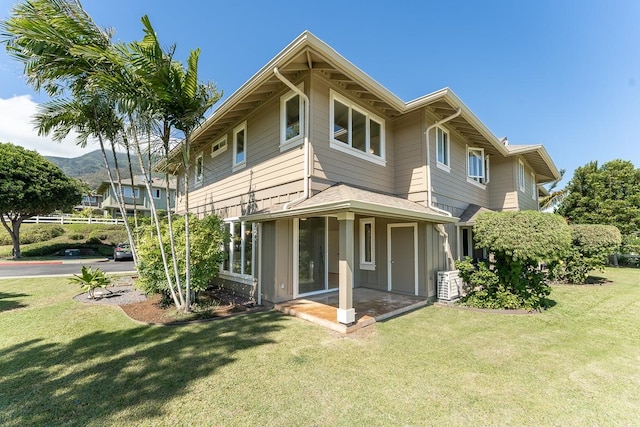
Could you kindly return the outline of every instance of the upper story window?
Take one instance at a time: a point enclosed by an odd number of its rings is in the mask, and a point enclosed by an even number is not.
[[[442,169],[450,172],[450,154],[449,133],[444,129],[440,127],[436,127],[436,165]]]
[[[138,198],[139,196],[139,188],[134,188],[132,192],[132,186],[122,186],[124,197],[132,198],[133,197]]]
[[[385,157],[384,120],[350,102],[331,90],[330,119],[331,126],[330,133],[330,147],[337,149],[383,166],[386,164]]]
[[[219,155],[227,149],[227,139],[226,134],[224,137],[215,142],[212,146],[211,153],[211,157],[213,158]]]
[[[530,174],[531,178],[531,184],[532,198],[533,200],[537,200],[537,188],[535,175],[532,171]]]
[[[484,149],[481,148],[467,147],[467,174],[469,182],[485,185],[489,182],[489,157],[484,155]]]
[[[518,186],[520,190],[520,191],[524,192],[525,190],[525,170],[524,163],[520,160],[518,160]]]
[[[204,174],[203,157],[202,153],[196,157],[195,168],[194,175],[195,173],[195,183],[197,187],[203,183]]]
[[[292,91],[281,97],[280,110],[281,119],[280,126],[280,145],[281,151],[300,144],[302,142],[304,121],[304,114],[303,110],[304,102],[299,95]],[[301,85],[298,87],[302,90],[303,86]]]
[[[161,195],[161,190],[159,189],[154,189],[153,192],[153,198],[156,199],[160,199]]]
[[[369,218],[365,219],[360,219],[360,268],[364,270],[375,270],[375,218]]]
[[[234,129],[233,134],[233,171],[238,170],[246,166],[247,136],[247,123],[245,122],[239,126]]]

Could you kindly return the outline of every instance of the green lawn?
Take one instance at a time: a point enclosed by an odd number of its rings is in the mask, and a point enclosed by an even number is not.
[[[554,286],[551,298],[557,303],[550,311],[535,315],[504,315],[430,306],[374,326],[351,336],[341,336],[302,320],[286,317],[272,311],[188,326],[160,327],[144,326],[131,321],[117,308],[83,305],[70,299],[79,290],[64,279],[0,280],[0,426],[47,425],[381,425],[639,425],[640,398],[640,269],[611,269],[603,275],[614,282],[601,286]]]

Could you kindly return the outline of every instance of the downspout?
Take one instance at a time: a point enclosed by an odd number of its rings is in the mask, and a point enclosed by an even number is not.
[[[442,209],[432,206],[432,195],[431,180],[430,157],[430,140],[429,136],[431,130],[438,126],[447,122],[457,117],[461,114],[461,108],[457,108],[459,109],[453,114],[433,124],[427,128],[425,132],[426,136],[426,151],[427,155],[426,174],[425,178],[427,190],[427,205],[430,209],[434,209],[438,212],[450,217],[453,215],[451,213]]]
[[[427,207],[449,217],[453,217],[451,213],[445,210],[432,206],[431,170],[430,165],[430,131],[438,126],[447,122],[457,117],[461,114],[461,108],[457,108],[459,109],[453,114],[433,124],[427,128],[425,132],[426,136],[426,151],[427,155],[426,174],[425,178],[427,190]],[[453,258],[449,242],[449,237],[443,224],[436,224],[434,227],[443,239],[443,246],[446,256],[446,270],[450,269],[452,265],[455,265],[455,261]]]
[[[287,203],[283,206],[283,210],[288,210],[291,206],[293,204],[306,200],[309,196],[309,142],[310,102],[308,96],[280,73],[277,67],[274,67],[273,71],[275,76],[303,99],[305,104],[304,119],[303,151],[304,163],[303,194],[302,196]]]

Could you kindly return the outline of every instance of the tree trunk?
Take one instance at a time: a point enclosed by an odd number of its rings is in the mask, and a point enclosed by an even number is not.
[[[189,213],[189,156],[190,145],[189,142],[189,135],[185,133],[185,138],[184,142],[185,146],[185,153],[183,153],[183,160],[185,188],[185,295],[186,299],[185,304],[184,311],[189,313],[191,304],[191,296],[190,281],[191,277],[190,252],[190,233],[189,224],[190,220]]]
[[[3,225],[10,235],[11,236],[13,248],[12,253],[12,258],[15,260],[21,258],[20,240],[19,239],[20,231],[20,227],[23,221],[22,217],[18,215],[12,215],[8,216],[11,222],[11,227],[7,224],[3,214],[0,214],[0,218]]]
[[[114,165],[117,179],[119,195],[119,203],[122,216],[126,226],[130,243],[134,264],[136,267],[138,263],[137,258],[137,252],[135,243],[133,233],[130,228],[126,211],[126,206],[122,183],[121,175],[117,158],[117,154],[115,146],[115,142],[111,140],[111,147],[114,160]],[[134,200],[134,206],[135,204],[135,188],[132,184],[132,193]],[[133,183],[133,177],[132,180]]]

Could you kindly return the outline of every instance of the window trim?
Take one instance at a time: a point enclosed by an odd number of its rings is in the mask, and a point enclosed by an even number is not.
[[[360,269],[363,270],[375,271],[376,267],[375,259],[375,218],[362,218],[359,222],[360,248]],[[365,228],[367,224],[371,226],[371,240],[370,242],[371,246],[370,250],[371,254],[371,261],[366,261],[365,256],[366,250]]]
[[[302,144],[304,136],[305,117],[304,116],[304,99],[297,93],[291,90],[280,97],[280,151],[282,152]],[[299,115],[299,134],[296,136],[286,140],[286,103],[294,97],[298,97],[299,99],[298,111]],[[297,86],[301,91],[304,91],[304,84],[302,83]]]
[[[227,134],[212,144],[211,151],[211,158],[214,158],[218,156],[227,150]],[[217,151],[216,147],[218,147]]]
[[[125,198],[136,198],[136,199],[140,198],[140,191],[138,187],[133,187],[133,188],[129,185],[123,185],[122,188],[122,193]],[[130,195],[127,195],[126,192],[127,189],[130,189],[131,191]]]
[[[441,169],[447,172],[451,172],[451,168],[450,145],[451,147],[450,139],[450,135],[448,130],[441,126],[436,126],[435,130],[436,160],[436,166]],[[439,131],[442,132],[443,136],[446,136],[446,157],[447,163],[441,162],[439,160],[439,156],[438,133]]]
[[[378,116],[363,108],[331,89],[330,92],[330,98],[329,137],[330,147],[339,151],[344,152],[359,158],[382,166],[386,166],[386,155],[385,120]],[[339,102],[349,109],[348,119],[349,123],[348,136],[349,143],[347,144],[334,138],[335,101]],[[365,116],[366,122],[365,151],[362,151],[352,146],[352,114],[353,110]],[[380,126],[380,156],[368,152],[370,149],[370,137],[371,121],[377,122]]]
[[[486,189],[486,185],[489,181],[489,171],[489,164],[488,155],[484,154],[484,148],[466,146],[466,172],[467,182],[477,186],[483,189]],[[481,163],[482,167],[482,177],[474,177],[470,176],[470,152],[480,152]]]
[[[204,157],[201,151],[196,157],[194,168],[194,179],[195,187],[199,187],[203,184],[204,180]],[[200,170],[197,169],[200,168]]]
[[[161,199],[161,189],[157,188],[154,188],[153,191],[153,198],[158,200]],[[156,195],[157,193],[157,197]]]
[[[537,199],[537,187],[536,183],[535,174],[532,172],[530,172],[531,182],[532,198],[535,202]]]
[[[524,164],[522,160],[518,159],[518,168],[517,173],[518,185],[519,189],[521,192],[525,192],[525,169]]]
[[[247,132],[247,122],[245,121],[233,130],[233,164],[232,171],[235,172],[245,167],[247,159],[247,147],[248,143]],[[237,137],[240,132],[244,132],[244,144],[243,149],[244,157],[242,161],[238,162],[237,159],[238,153],[237,149],[238,141]]]

